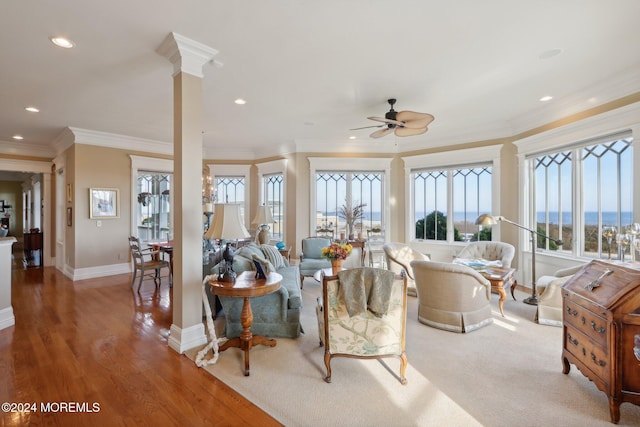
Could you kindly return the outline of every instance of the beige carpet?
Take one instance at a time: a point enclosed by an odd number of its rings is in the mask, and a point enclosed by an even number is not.
[[[479,426],[611,426],[607,398],[572,365],[570,375],[562,374],[561,351],[562,329],[533,323],[535,308],[520,302],[527,295],[517,292],[518,303],[509,298],[505,303],[505,319],[500,316],[497,305],[498,296],[493,294],[494,324],[468,334],[459,334],[442,331],[420,324],[417,320],[417,302],[410,296],[407,324],[408,385],[402,386],[397,379],[399,361],[387,358],[388,369],[380,361],[337,358],[332,361],[332,384],[324,383],[323,348],[318,346],[318,335],[314,309],[316,297],[320,294],[320,285],[308,277],[303,288],[304,309],[302,323],[306,333],[298,339],[279,339],[276,348],[257,346],[250,352],[251,376],[244,377],[242,351],[233,348],[221,354],[218,363],[206,369],[287,426]],[[625,402],[621,407],[620,426],[640,426],[640,407]],[[193,359],[197,349],[187,354]]]

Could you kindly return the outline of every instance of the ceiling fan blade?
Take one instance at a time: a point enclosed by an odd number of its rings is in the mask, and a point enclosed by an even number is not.
[[[350,129],[348,130],[358,130],[370,128],[379,128],[385,126],[384,124],[380,125],[375,125],[362,127]]]
[[[433,115],[426,113],[421,113],[410,111],[402,111],[397,113],[396,119],[404,122],[404,127],[414,129],[420,129],[426,127],[435,119]]]
[[[371,138],[380,138],[392,132],[393,130],[393,128],[386,128],[375,131],[371,134],[370,135]]]
[[[395,135],[398,136],[402,137],[418,135],[422,134],[427,132],[428,128],[426,127],[425,127],[421,129],[415,129],[404,127],[399,127],[395,129]]]
[[[368,119],[394,125],[399,126],[403,126],[404,124],[403,122],[396,120],[389,119],[385,118],[377,117],[367,117]]]

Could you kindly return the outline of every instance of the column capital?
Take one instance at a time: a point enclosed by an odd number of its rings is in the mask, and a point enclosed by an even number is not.
[[[172,31],[167,36],[157,49],[156,52],[165,57],[174,65],[174,76],[181,72],[185,72],[201,78],[204,77],[202,69],[205,64],[213,59],[214,56],[218,54],[218,51],[208,46],[185,37]]]

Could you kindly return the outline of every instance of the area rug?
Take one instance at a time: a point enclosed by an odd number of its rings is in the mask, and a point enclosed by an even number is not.
[[[561,373],[562,328],[534,324],[535,307],[520,302],[528,295],[516,292],[517,301],[508,298],[504,305],[505,317],[500,316],[497,295],[492,296],[493,324],[467,334],[458,334],[432,328],[417,322],[417,299],[409,296],[406,351],[409,363],[406,374],[409,384],[402,386],[398,379],[399,362],[394,358],[383,361],[336,358],[332,360],[332,384],[324,382],[323,350],[319,343],[314,307],[320,292],[320,284],[309,277],[304,283],[302,324],[305,332],[299,339],[278,339],[276,347],[255,346],[250,353],[250,377],[243,376],[243,353],[238,349],[229,349],[221,354],[217,364],[203,368],[230,386],[283,424],[289,426],[481,426],[534,426],[551,425],[574,426],[610,426],[608,399],[572,365],[569,375]],[[620,425],[640,426],[640,407],[625,402],[621,407]],[[186,353],[192,360],[199,349]],[[216,330],[221,326],[218,318]]]

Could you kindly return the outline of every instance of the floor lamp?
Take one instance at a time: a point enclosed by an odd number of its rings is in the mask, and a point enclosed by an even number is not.
[[[476,220],[474,224],[484,226],[496,225],[498,221],[506,222],[529,232],[530,234],[530,240],[532,248],[532,253],[531,257],[532,263],[531,269],[532,279],[532,295],[522,301],[533,306],[538,304],[538,297],[536,287],[536,276],[535,272],[536,264],[535,258],[537,250],[537,235],[554,242],[559,246],[563,244],[562,240],[555,239],[537,231],[537,230],[530,229],[519,224],[511,221],[502,216],[494,216],[487,214],[481,214]]]

